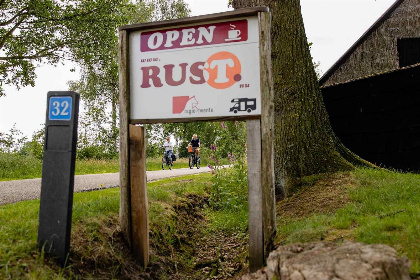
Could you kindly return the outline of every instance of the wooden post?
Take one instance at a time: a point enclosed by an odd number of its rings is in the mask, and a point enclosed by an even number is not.
[[[120,109],[120,162],[120,207],[119,216],[121,229],[125,239],[131,248],[131,244],[130,211],[131,213],[130,204],[130,187],[129,164],[129,129],[130,107],[129,76],[129,62],[128,37],[127,30],[121,30],[119,33],[119,87]]]
[[[250,272],[254,272],[263,267],[264,263],[264,250],[263,227],[262,195],[261,180],[261,139],[260,120],[249,120],[246,122],[247,126],[247,151],[248,173],[248,200],[249,232],[249,252]]]
[[[258,13],[259,24],[260,56],[260,74],[261,80],[260,84],[262,105],[261,114],[261,171],[262,175],[261,182],[262,187],[263,215],[264,247],[264,255],[266,259],[273,248],[275,235],[276,235],[275,188],[274,163],[274,146],[273,142],[274,136],[274,107],[273,84],[271,64],[271,45],[270,34],[271,20],[270,13]]]
[[[147,190],[146,179],[146,147],[145,128],[140,126],[129,125],[130,151],[130,172],[131,194],[131,221],[132,243],[132,248],[135,255],[143,267],[146,267],[149,259],[149,233],[148,210]]]
[[[271,71],[271,54],[270,31],[270,14],[264,12],[258,14],[259,25],[260,53],[260,79],[261,101],[261,120],[247,120],[247,127],[248,169],[248,193],[249,215],[249,247],[250,271],[254,272],[263,266],[266,258],[273,248],[276,231],[275,192],[274,167],[274,146],[273,144],[274,118],[273,114],[274,110],[273,85]]]

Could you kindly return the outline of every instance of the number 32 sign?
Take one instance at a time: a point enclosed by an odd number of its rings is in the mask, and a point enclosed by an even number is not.
[[[51,96],[49,102],[49,120],[60,120],[67,121],[71,119],[72,105],[72,97],[70,96],[59,96],[61,97],[55,96],[57,97]]]

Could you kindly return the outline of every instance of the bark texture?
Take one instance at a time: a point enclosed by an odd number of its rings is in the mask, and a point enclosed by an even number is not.
[[[299,0],[233,0],[232,4],[235,9],[256,6],[269,6],[272,18],[271,34],[272,68],[274,87],[274,101],[275,105],[274,124],[274,131],[276,192],[286,197],[290,188],[294,186],[297,178],[308,175],[325,172],[330,172],[353,169],[353,164],[362,164],[369,165],[369,163],[359,158],[343,146],[334,133],[331,128],[327,112],[323,102],[321,93],[312,61],[304,27]]]
[[[345,242],[341,245],[330,242],[318,242],[304,245],[300,244],[296,244],[280,247],[271,253],[267,261],[267,267],[255,273],[243,276],[242,280],[269,280],[273,279],[292,280],[302,280],[306,279],[317,280],[333,279],[334,280],[363,280],[367,279],[388,280],[410,280],[409,273],[410,261],[403,257],[399,257],[395,249],[383,244],[366,245],[361,243]]]

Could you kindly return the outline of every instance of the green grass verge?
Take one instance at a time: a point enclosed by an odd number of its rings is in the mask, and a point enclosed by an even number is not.
[[[376,243],[382,243],[394,247],[399,253],[412,261],[411,273],[420,273],[420,174],[409,174],[395,173],[383,170],[363,169],[357,169],[354,173],[358,183],[353,187],[348,189],[350,200],[344,207],[329,215],[323,214],[317,214],[301,219],[294,219],[287,221],[278,221],[278,235],[277,240],[283,244],[289,244],[297,242],[306,242],[324,240],[348,239],[369,244]]]
[[[358,169],[353,174],[356,182],[347,188],[349,201],[340,209],[326,213],[313,214],[304,218],[297,218],[279,219],[277,240],[283,244],[324,240],[340,240],[345,239],[368,243],[381,243],[390,245],[412,261],[411,274],[420,273],[420,175],[395,173],[382,170]],[[187,227],[176,208],[197,211],[186,197],[208,197],[212,187],[212,174],[201,174],[174,178],[148,183],[149,213],[152,250],[161,252],[178,260],[179,269],[187,269],[192,267],[193,255],[191,247],[186,246],[181,240],[188,240]],[[0,206],[0,279],[6,278],[53,279],[72,276],[72,268],[61,270],[44,259],[37,249],[36,242],[39,200],[22,202],[10,205]],[[109,254],[110,250],[102,252],[97,248],[102,246],[98,240],[104,239],[102,229],[110,221],[118,222],[119,194],[118,188],[92,192],[75,194],[73,212],[73,236],[79,238],[82,234],[85,241],[78,247],[73,249],[78,259],[83,259],[92,271],[100,270],[100,257]],[[245,208],[241,209],[227,207],[214,211],[208,206],[204,210],[205,217],[204,232],[210,233],[215,231],[236,232],[243,233],[247,226],[247,212]],[[118,278],[121,264],[127,258],[121,254],[115,254],[111,262],[106,262],[106,266],[112,267],[115,274],[109,274],[104,278]],[[84,274],[87,278],[95,275]],[[322,180],[322,175],[315,180]],[[116,237],[111,235],[107,240]]]
[[[0,206],[0,279],[42,279],[79,278],[81,275],[75,275],[72,267],[63,270],[50,261],[44,259],[43,255],[39,253],[36,245],[39,209],[39,199]],[[118,221],[119,201],[119,188],[113,188],[92,192],[78,193],[74,194],[73,213],[72,239],[77,239],[76,244],[72,244],[73,258],[83,260],[92,272],[83,274],[83,277],[94,277],[105,263],[115,274],[107,274],[104,278],[118,278],[122,263],[126,261],[124,255],[114,252],[112,258],[107,256],[114,249],[106,251],[104,248],[111,237],[103,236],[103,226],[111,221]],[[208,190],[211,183],[211,173],[174,178],[148,183],[149,214],[151,238],[151,245],[155,250],[166,251],[167,255],[172,255],[175,247],[179,246],[180,241],[185,233],[186,229],[179,217],[179,213],[175,213],[173,206],[180,207],[192,207],[186,198],[191,195],[201,198],[208,197]],[[215,216],[209,215],[209,220],[214,224],[218,224],[217,230],[231,230],[229,225],[223,226],[224,221],[236,219],[232,213],[219,211]],[[177,258],[180,260],[179,267],[192,267],[193,252],[183,250],[187,253]],[[106,260],[101,264],[101,258]],[[240,228],[246,228],[245,224]],[[239,223],[235,222],[235,227]]]
[[[0,181],[26,179],[37,178],[41,178],[42,170],[42,161],[34,157],[15,154],[0,153]],[[117,159],[100,160],[92,159],[85,160],[76,160],[75,175],[91,174],[112,173],[119,173],[119,160]],[[160,158],[148,158],[146,161],[146,167],[148,171],[161,170],[162,168]],[[188,159],[182,158],[174,162],[173,168],[177,169],[180,168],[188,168]],[[203,159],[201,166],[206,166],[208,162]]]

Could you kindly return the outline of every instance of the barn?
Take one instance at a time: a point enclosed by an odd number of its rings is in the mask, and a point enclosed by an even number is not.
[[[397,0],[350,48],[320,79],[320,85],[326,107],[330,117],[331,124],[336,134],[347,147],[360,156],[378,165],[405,171],[420,171],[420,0]]]

